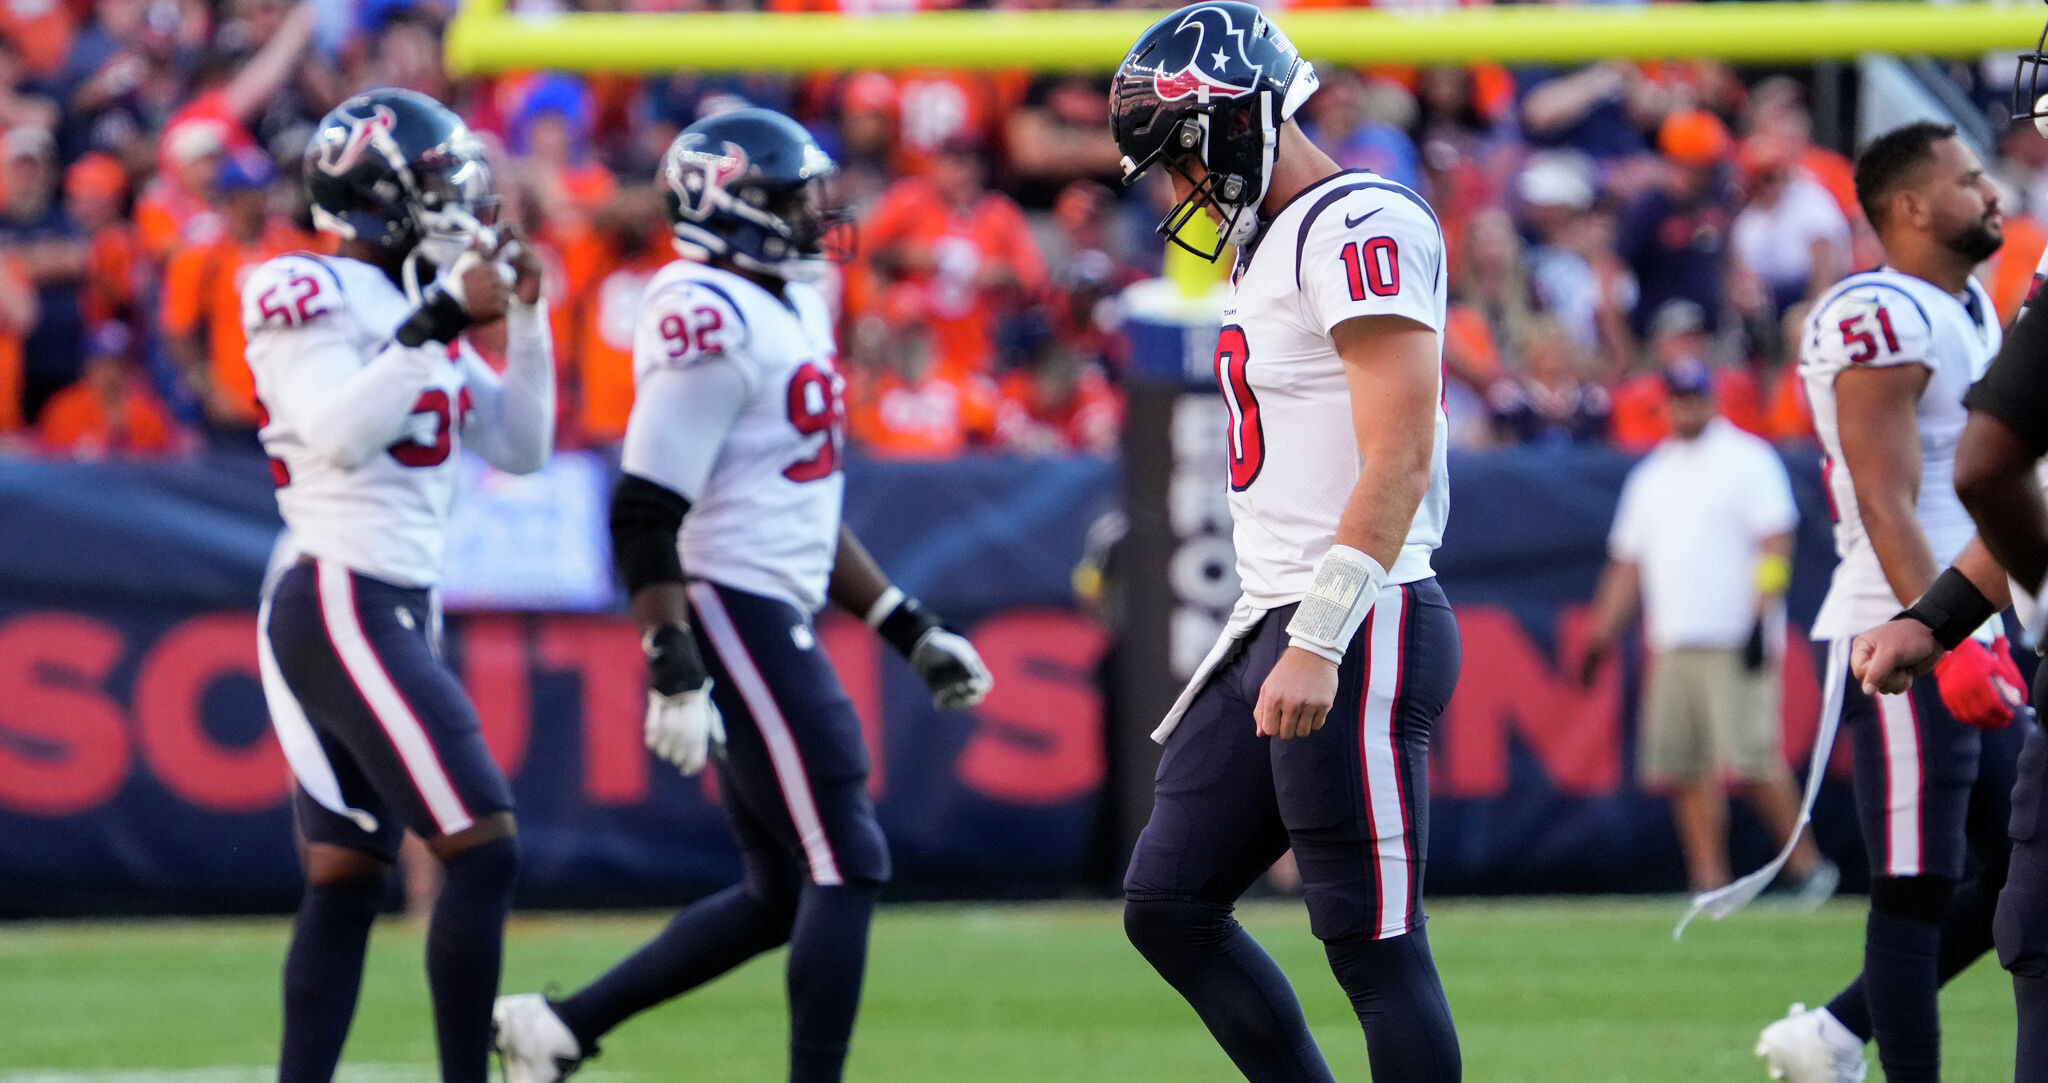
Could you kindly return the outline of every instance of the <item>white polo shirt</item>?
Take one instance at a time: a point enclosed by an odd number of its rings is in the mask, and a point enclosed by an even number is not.
[[[1640,568],[1647,639],[1652,649],[1739,647],[1747,640],[1755,619],[1755,567],[1762,540],[1794,529],[1798,518],[1787,473],[1772,447],[1718,416],[1693,441],[1669,437],[1633,468],[1625,482],[1608,542],[1612,558],[1636,564]]]

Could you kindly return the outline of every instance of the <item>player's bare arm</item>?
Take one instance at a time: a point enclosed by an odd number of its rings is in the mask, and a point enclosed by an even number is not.
[[[1933,627],[1915,619],[1896,619],[1858,636],[1853,643],[1850,666],[1869,694],[1897,694],[1907,690],[1913,679],[1933,671],[1946,649],[1937,641]],[[1989,550],[1981,534],[1960,554],[1952,566],[1996,609],[2003,609],[2011,600],[2005,571]]]
[[[1957,493],[1979,528],[1979,541],[2021,587],[2038,594],[2048,573],[2048,508],[2034,470],[2039,457],[2007,422],[1988,413],[1973,410],[1958,444],[1955,474]],[[1971,581],[1984,585],[1973,575]]]
[[[1398,316],[1355,317],[1337,325],[1331,332],[1349,384],[1352,418],[1360,455],[1361,471],[1340,520],[1335,543],[1367,554],[1386,568],[1395,562],[1429,483],[1439,385],[1437,332]],[[1309,735],[1321,727],[1334,700],[1338,679],[1336,664],[1300,647],[1289,647],[1263,683],[1254,716],[1259,734],[1287,739]]]
[[[893,584],[850,529],[842,523],[828,590],[831,601],[859,617],[906,658],[932,691],[935,705],[943,710],[972,707],[986,695],[994,683],[985,665],[967,638],[946,627],[942,619]]]
[[[1921,594],[1933,582],[1939,567],[1915,515],[1922,462],[1916,405],[1929,380],[1929,370],[1922,365],[1900,365],[1874,369],[1848,369],[1835,378],[1842,455],[1852,478],[1861,520],[1890,587],[1903,606]]]

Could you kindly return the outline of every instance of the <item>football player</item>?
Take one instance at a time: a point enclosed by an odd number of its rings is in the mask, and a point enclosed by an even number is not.
[[[1811,632],[1830,645],[1830,675],[1843,683],[1841,725],[1851,737],[1855,800],[1872,874],[1862,973],[1824,1007],[1794,1011],[1763,1030],[1756,1050],[1773,1077],[1803,1083],[1848,1083],[1865,1077],[1864,1043],[1874,1038],[1887,1078],[1897,1083],[1939,1079],[1938,987],[1992,947],[1992,916],[2008,866],[2007,813],[2019,747],[2032,725],[2010,726],[2023,702],[2023,682],[1995,622],[1974,621],[1938,668],[1901,693],[1871,696],[1845,667],[1853,636],[1889,620],[1934,585],[1944,564],[1986,565],[2003,603],[2003,576],[1972,538],[1973,526],[1954,489],[1955,455],[1965,419],[1964,394],[1998,352],[2002,337],[1998,315],[1971,271],[2003,243],[1998,197],[1980,164],[1952,127],[1917,122],[1877,137],[1858,156],[1857,196],[1886,251],[1885,266],[1845,278],[1816,302],[1802,338],[1800,368],[1824,450],[1840,560]]]
[[[1364,1030],[1374,1078],[1419,1083],[1459,1079],[1462,1062],[1450,1013],[1427,943],[1421,897],[1427,840],[1427,747],[1460,669],[1458,628],[1430,567],[1448,512],[1440,361],[1447,292],[1444,242],[1434,212],[1415,192],[1369,172],[1342,170],[1291,120],[1317,86],[1316,74],[1279,29],[1252,4],[1208,1],[1179,9],[1147,30],[1121,64],[1111,92],[1112,126],[1128,184],[1156,167],[1167,172],[1176,201],[1158,228],[1170,240],[1213,260],[1227,243],[1238,247],[1215,363],[1230,422],[1218,439],[1227,461],[1238,571],[1245,589],[1223,633],[1154,736],[1165,744],[1152,811],[1125,876],[1127,934],[1141,953],[1186,998],[1247,1079],[1330,1080],[1286,977],[1233,916],[1233,902],[1291,846],[1313,929]],[[1214,242],[1198,243],[1182,233],[1201,214],[1218,226]]]
[[[599,1039],[630,1016],[701,985],[765,951],[788,943],[791,1081],[840,1080],[858,1005],[871,912],[891,862],[866,786],[869,763],[858,718],[817,641],[812,617],[828,598],[860,616],[909,659],[942,710],[972,706],[991,688],[989,673],[969,642],[888,581],[841,521],[843,416],[830,313],[813,283],[825,268],[826,238],[837,217],[825,210],[821,189],[836,167],[801,126],[774,111],[746,107],[698,122],[681,132],[664,157],[660,180],[680,255],[648,284],[635,337],[636,392],[610,515],[615,558],[641,629],[650,681],[646,734],[648,747],[689,775],[714,756],[724,808],[741,851],[744,881],[682,910],[656,938],[575,994],[557,1001],[532,993],[501,998],[495,1014],[508,1083],[553,1083],[597,1051]]]
[[[525,473],[545,465],[553,437],[554,373],[539,265],[531,252],[493,235],[496,196],[481,144],[453,113],[424,95],[383,89],[344,102],[322,120],[304,156],[305,180],[319,227],[340,238],[336,256],[281,255],[254,271],[242,292],[247,358],[265,414],[259,437],[271,459],[279,508],[301,555],[268,584],[260,616],[259,659],[273,721],[297,779],[293,809],[307,882],[286,958],[281,1081],[307,1083],[331,1080],[353,1015],[368,934],[405,829],[419,833],[442,865],[443,884],[429,924],[426,958],[443,1083],[484,1083],[504,924],[518,859],[510,790],[487,752],[464,688],[440,660],[436,598],[462,445],[502,470]],[[503,320],[507,363],[500,376],[462,339],[464,330]]]

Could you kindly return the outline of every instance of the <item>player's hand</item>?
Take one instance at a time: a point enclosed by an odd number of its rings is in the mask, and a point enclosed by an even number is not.
[[[500,241],[495,254],[495,260],[513,271],[514,277],[511,291],[521,304],[530,306],[539,303],[543,289],[543,267],[537,251],[532,244],[517,227],[507,224],[498,229]]]
[[[644,724],[646,746],[660,758],[676,766],[687,777],[701,770],[712,745],[723,745],[725,736],[719,711],[711,697],[713,684],[688,630],[673,624],[653,628],[642,636],[649,677],[648,709]]]
[[[1338,666],[1327,659],[1291,645],[1283,653],[1262,685],[1254,713],[1257,735],[1288,739],[1308,736],[1322,727],[1333,704],[1338,683]]]
[[[2025,701],[2022,678],[2011,658],[2006,640],[2002,637],[1989,649],[1973,639],[1967,639],[1941,659],[1933,668],[1943,703],[1957,720],[1980,729],[1991,730],[2002,729],[2012,721],[2016,711]],[[1893,623],[1919,623],[1915,621],[1894,621]]]
[[[908,660],[932,693],[934,705],[941,710],[959,709],[977,705],[993,687],[992,675],[970,641],[963,636],[942,627],[934,627],[923,634],[908,655]]]
[[[1943,654],[1930,628],[1916,620],[1893,620],[1857,636],[1852,643],[1850,669],[1868,695],[1904,693],[1915,678],[1932,671]]]
[[[479,245],[463,253],[447,271],[447,289],[475,325],[485,325],[501,319],[507,311],[511,288],[506,269]]]
[[[711,698],[712,682],[707,678],[700,688],[666,697],[650,688],[644,727],[646,745],[656,756],[673,765],[685,776],[693,776],[702,770],[712,746],[723,746],[725,739],[721,714]]]

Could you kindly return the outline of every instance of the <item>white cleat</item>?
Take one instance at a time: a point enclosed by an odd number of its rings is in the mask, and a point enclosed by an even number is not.
[[[1770,1024],[1761,1033],[1754,1053],[1765,1062],[1770,1078],[1788,1083],[1863,1083],[1867,1070],[1862,1043],[1823,1007],[1807,1010],[1804,1004],[1794,1003],[1786,1017]]]
[[[493,1007],[494,1045],[501,1059],[506,1083],[558,1083],[576,1070],[585,1056],[578,1042],[542,994],[517,994],[498,998]]]

